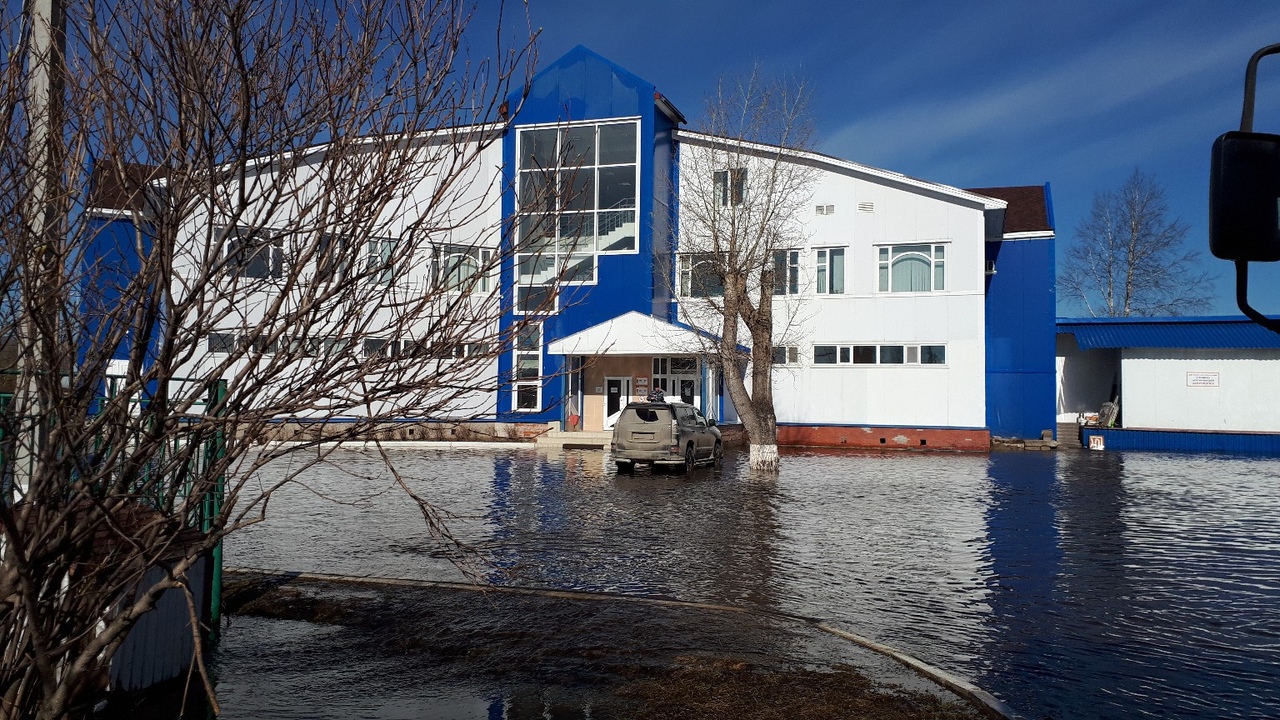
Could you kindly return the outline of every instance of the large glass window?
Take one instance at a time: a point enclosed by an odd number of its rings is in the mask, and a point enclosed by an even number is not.
[[[816,252],[816,264],[815,273],[817,294],[844,294],[845,281],[845,248],[818,248]]]
[[[283,276],[284,249],[282,237],[273,237],[269,231],[259,229],[240,227],[229,227],[224,229],[225,253],[228,264],[237,276],[249,278],[279,278]]]
[[[723,297],[724,291],[722,269],[714,253],[691,253],[679,256],[679,295],[686,297]]]
[[[946,289],[946,244],[913,244],[878,247],[878,288],[880,292],[938,292]]]
[[[493,251],[487,248],[479,248],[471,246],[447,245],[437,248],[432,260],[433,271],[441,284],[450,292],[488,292],[491,288],[491,282]]]
[[[551,128],[533,128],[519,130],[519,205],[517,274],[520,285],[591,284],[596,282],[597,255],[637,251],[638,161],[636,120]]]

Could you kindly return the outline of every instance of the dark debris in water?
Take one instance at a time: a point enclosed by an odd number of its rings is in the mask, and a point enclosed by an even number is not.
[[[486,695],[505,694],[507,717],[519,716],[521,688],[541,688],[535,695],[567,697],[566,707],[590,707],[589,718],[805,719],[810,718],[867,718],[871,720],[966,720],[984,716],[968,705],[943,692],[924,692],[874,681],[858,668],[867,652],[804,625],[767,617],[693,608],[638,604],[625,599],[579,600],[495,592],[350,583],[235,574],[226,585],[225,600],[229,614],[309,622],[339,629],[344,650],[385,658],[414,677],[430,677],[442,687],[471,687]],[[551,713],[557,720],[583,717],[580,710]],[[545,702],[534,702],[544,709],[528,717],[547,717]]]

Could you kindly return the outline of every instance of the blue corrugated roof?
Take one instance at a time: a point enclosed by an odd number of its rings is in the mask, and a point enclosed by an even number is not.
[[[1080,349],[1119,348],[1280,348],[1280,335],[1239,316],[1217,316],[1213,317],[1117,318],[1057,318],[1057,334],[1073,334]]]

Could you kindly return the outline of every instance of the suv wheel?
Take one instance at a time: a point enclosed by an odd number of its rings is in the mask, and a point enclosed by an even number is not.
[[[721,441],[716,441],[713,452],[713,466],[720,469],[723,465],[723,447]]]
[[[686,446],[684,469],[686,473],[690,472],[694,469],[695,463],[694,445],[691,443]]]
[[[618,473],[631,474],[634,472],[634,461],[620,460],[616,462]]]

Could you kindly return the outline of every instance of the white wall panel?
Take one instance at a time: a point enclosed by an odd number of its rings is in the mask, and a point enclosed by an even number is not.
[[[1123,391],[1121,413],[1126,427],[1201,430],[1280,432],[1280,350],[1127,349],[1122,354]]]

